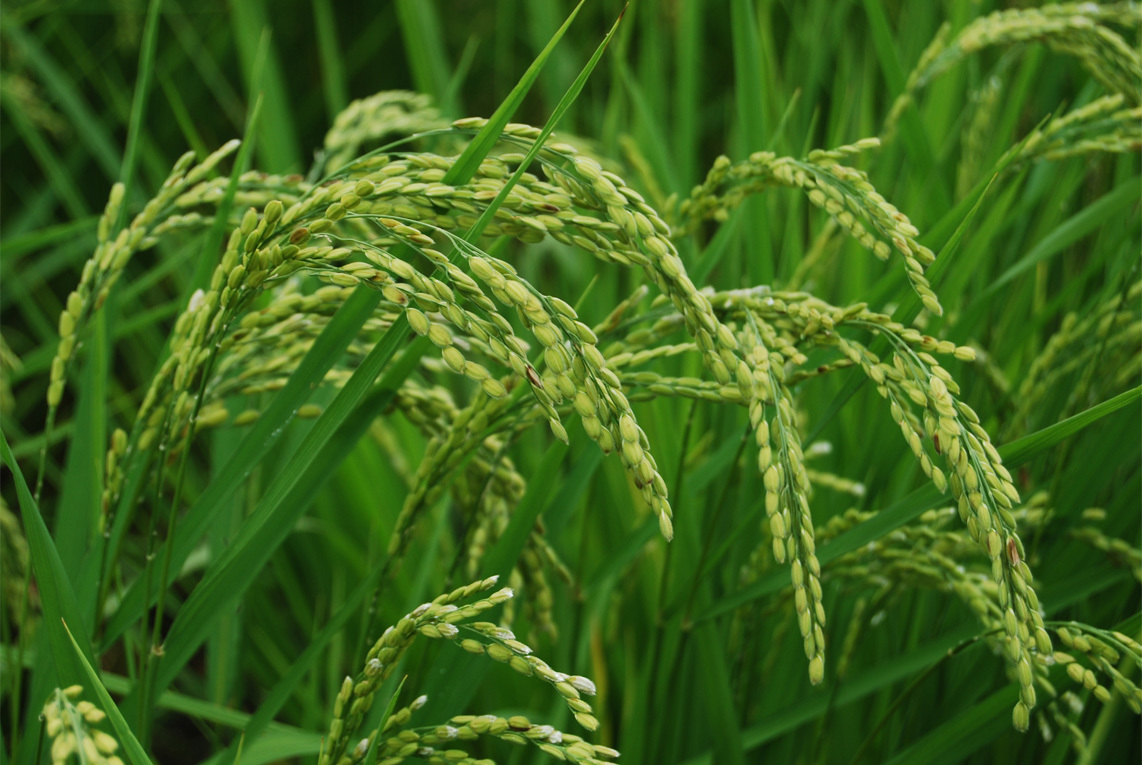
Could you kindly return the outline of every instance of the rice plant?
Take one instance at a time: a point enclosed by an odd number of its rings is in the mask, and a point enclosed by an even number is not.
[[[157,1],[99,6],[93,19],[28,3],[0,15],[4,145],[0,386],[3,460],[0,723],[11,762],[541,762],[796,762],[1135,761],[1142,750],[1140,472],[1142,12],[1135,3],[993,7],[989,4],[678,2],[395,2],[367,13],[321,0],[297,8],[252,0],[216,10]]]

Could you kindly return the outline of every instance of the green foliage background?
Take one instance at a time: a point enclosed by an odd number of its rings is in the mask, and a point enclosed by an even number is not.
[[[1070,733],[1011,730],[1015,689],[968,608],[950,596],[895,582],[827,582],[830,659],[824,684],[810,686],[781,567],[746,589],[738,575],[760,540],[762,484],[744,410],[663,398],[634,406],[673,496],[676,538],[667,545],[617,460],[604,457],[576,424],[565,448],[543,427],[520,434],[509,453],[529,485],[524,502],[544,516],[548,540],[572,573],[571,585],[550,575],[558,637],[537,634],[531,644],[555,666],[591,677],[599,685],[597,741],[621,750],[623,762],[846,762],[1071,761]],[[6,364],[2,431],[30,483],[44,442],[45,394],[60,312],[96,242],[96,224],[113,182],[126,179],[131,214],[156,192],[176,158],[189,148],[201,157],[245,131],[255,82],[263,86],[251,166],[268,173],[306,174],[334,117],[353,99],[396,88],[429,93],[446,118],[492,114],[573,8],[556,0],[401,0],[391,3],[162,1],[153,61],[142,64],[148,10],[142,2],[7,2],[0,13],[0,281],[4,343],[20,364]],[[863,163],[877,189],[912,219],[934,252],[962,234],[936,287],[946,316],[922,318],[924,332],[983,351],[975,364],[948,363],[998,447],[1029,436],[1015,479],[1025,498],[1046,490],[1052,521],[1024,539],[1048,620],[1075,620],[1139,637],[1140,426],[1138,342],[1107,350],[1092,333],[1067,346],[1053,368],[1080,354],[1024,407],[1019,387],[1069,312],[1088,317],[1139,280],[1140,155],[1096,152],[1020,166],[997,177],[974,213],[971,205],[1002,156],[1046,119],[1105,92],[1073,58],[1033,43],[985,50],[932,79],[906,113],[895,138]],[[628,7],[618,32],[556,133],[578,136],[664,212],[688,195],[720,153],[739,161],[758,149],[793,156],[878,135],[915,62],[944,21],[955,31],[1001,6],[990,2],[639,0]],[[157,762],[200,762],[225,749],[358,584],[376,570],[426,442],[412,424],[392,414],[381,438],[363,437],[322,486],[265,568],[255,572],[239,608],[225,614],[152,713],[126,716]],[[90,635],[102,621],[82,564],[99,506],[103,456],[112,427],[129,428],[195,273],[204,238],[187,236],[134,257],[88,342],[51,435],[41,513]],[[833,447],[812,466],[863,484],[861,497],[819,488],[811,505],[818,528],[850,508],[886,511],[848,540],[849,550],[878,539],[935,502],[882,399],[845,369],[797,389],[804,434]],[[788,282],[829,220],[795,190],[772,189],[678,243],[683,262],[721,290]],[[41,695],[75,670],[42,640],[48,617],[69,612],[40,577],[28,597],[32,615],[17,617],[27,578],[15,547],[5,547],[1,762],[34,762]],[[417,645],[400,672],[430,697],[422,723],[465,712],[524,713],[569,731],[575,725],[551,690],[437,645]],[[368,609],[360,608],[322,650],[244,762],[313,758],[345,673],[358,671]],[[549,241],[501,251],[531,283],[578,306],[588,325],[600,322],[642,279]],[[383,625],[463,580],[452,568],[464,539],[459,513],[445,493],[375,604]],[[802,286],[837,306],[862,301],[888,313],[911,295],[901,268],[877,262],[851,240],[832,238],[832,253]],[[588,0],[513,119],[542,126],[623,9],[620,2]],[[235,495],[164,599],[168,624],[311,427],[297,421]],[[1074,722],[1089,738],[1091,761],[1136,762],[1142,750],[1138,719],[1118,698],[1103,706],[1079,689],[1087,703]],[[198,435],[188,468],[186,501],[194,502],[232,457],[243,431],[228,427]],[[119,701],[130,687],[148,638],[136,623],[97,657],[103,683]],[[143,509],[123,549],[126,578],[142,568],[151,513],[164,540],[168,504]],[[1105,508],[1104,535],[1126,542],[1127,555],[1098,549],[1075,536],[1087,507]],[[542,759],[543,754],[490,745],[485,755],[507,763]],[[854,618],[862,626],[845,677],[836,668]],[[1074,428],[1048,439],[1044,429],[1109,402]],[[5,472],[3,497],[16,508],[16,482]],[[458,378],[444,382],[465,399],[472,387]],[[35,557],[38,543],[25,511],[23,526]],[[699,374],[699,366],[676,362],[672,374]],[[530,617],[520,609],[515,631],[527,636]],[[972,125],[986,124],[982,142],[966,139]],[[133,103],[146,104],[131,134]],[[137,103],[141,71],[151,86]],[[1138,28],[1123,33],[1137,48]]]

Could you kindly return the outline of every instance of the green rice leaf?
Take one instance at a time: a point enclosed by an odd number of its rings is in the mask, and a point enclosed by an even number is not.
[[[380,293],[362,288],[350,297],[322,332],[282,390],[275,396],[241,441],[231,460],[227,462],[180,522],[172,553],[171,564],[172,580],[224,505],[225,499],[232,495],[273,445],[279,441],[287,425],[312,393],[313,386],[321,380],[357,335],[360,327],[380,301]],[[119,609],[110,620],[104,634],[104,645],[110,645],[131,624],[137,620],[147,605],[140,581],[135,583],[125,595]],[[170,582],[159,584],[165,588]]]
[[[74,650],[75,655],[80,663],[90,686],[94,689],[101,709],[105,712],[129,762],[133,765],[151,765],[151,761],[104,685],[66,623],[61,622]]]
[[[223,612],[244,593],[260,570],[294,527],[308,505],[293,494],[308,467],[365,397],[377,377],[405,339],[408,321],[403,318],[394,323],[353,374],[309,432],[288,463],[271,484],[233,542],[212,565],[178,613],[164,642],[164,655],[158,675],[158,691],[165,690],[193,655]],[[368,293],[365,299],[371,302],[376,299]]]
[[[71,644],[75,643],[80,654],[90,662],[95,660],[91,642],[83,630],[84,619],[77,599],[55,545],[8,443],[6,435],[0,430],[0,460],[11,472],[15,484],[22,523],[27,538],[31,568],[35,578],[43,614],[43,632],[47,634],[37,643],[51,651],[52,663],[38,663],[31,687],[33,701],[29,706],[25,720],[29,725],[39,712],[40,705],[53,684],[66,686],[81,681],[83,676]],[[23,762],[34,762],[37,754],[31,745],[35,737],[24,738]],[[70,639],[63,626],[66,620],[76,625],[81,636],[79,640]]]

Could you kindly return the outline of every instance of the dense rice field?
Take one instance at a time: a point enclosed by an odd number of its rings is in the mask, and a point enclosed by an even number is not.
[[[9,2],[0,11],[0,421],[3,463],[0,562],[0,763],[502,762],[751,763],[1137,762],[1142,754],[1142,404],[1142,11],[1136,3],[1012,6],[991,2],[696,0],[515,0],[35,2]]]

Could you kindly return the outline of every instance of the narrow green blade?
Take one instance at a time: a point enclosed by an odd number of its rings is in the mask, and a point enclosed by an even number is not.
[[[62,622],[63,628],[70,641],[78,660],[89,683],[94,689],[99,701],[99,706],[107,716],[120,744],[132,765],[151,765],[151,760],[148,756],[102,682],[65,622]]]

